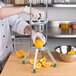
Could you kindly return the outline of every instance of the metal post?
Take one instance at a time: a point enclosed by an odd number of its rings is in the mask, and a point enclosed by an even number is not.
[[[30,0],[30,35],[31,37],[30,42],[30,46],[32,46],[32,19],[31,15],[32,9],[31,11],[32,4],[32,0]]]
[[[36,48],[35,57],[34,62],[35,60],[34,64],[33,73],[36,73],[36,64],[38,52],[38,48]]]
[[[22,62],[24,64],[25,64],[25,60],[30,52],[29,50],[23,59]]]
[[[46,2],[46,19],[45,17],[46,25],[46,43],[47,41],[47,36],[48,32],[47,28],[48,24],[48,0]]]
[[[54,63],[54,67],[58,66],[57,65],[57,63],[50,51],[49,51],[47,47],[47,52],[49,56],[52,60]]]

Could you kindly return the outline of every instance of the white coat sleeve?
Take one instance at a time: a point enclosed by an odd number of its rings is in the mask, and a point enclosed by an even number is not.
[[[0,6],[0,10],[2,7],[3,6]]]
[[[6,5],[0,0],[0,9],[4,6]]]
[[[9,25],[13,26],[12,27],[12,31],[16,32],[20,34],[24,35],[24,28],[28,25],[30,25],[20,17],[17,15],[13,15],[15,16],[12,16],[8,18],[9,22]]]

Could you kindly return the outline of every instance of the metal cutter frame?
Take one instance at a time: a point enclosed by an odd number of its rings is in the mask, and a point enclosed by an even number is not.
[[[52,59],[53,62],[54,62],[54,67],[56,67],[57,64],[55,59],[54,59],[53,55],[51,53],[49,50],[45,45],[43,48],[36,48],[36,52],[35,52],[35,59],[34,60],[35,62],[34,62],[33,73],[36,73],[36,61],[37,61],[38,52],[39,50],[46,50],[48,55],[49,55],[49,57]],[[38,19],[38,22],[36,22],[35,23],[32,21],[32,18],[30,14],[30,26],[31,26],[31,35],[32,35],[32,25],[42,25],[42,24],[45,25],[46,24],[46,41],[47,41],[47,25],[48,25],[48,15],[47,14],[48,12],[47,12],[48,11],[47,8],[48,8],[48,0],[46,0],[46,17],[45,20],[42,23],[40,19]],[[25,64],[25,60],[28,55],[30,53],[30,51],[28,51],[27,55],[23,58],[23,64]],[[32,7],[32,3],[31,0],[30,0],[30,13],[31,13],[31,7]],[[32,46],[32,48],[35,48],[35,47]],[[32,41],[32,38],[31,41]],[[30,43],[31,43],[31,42]],[[31,44],[30,45],[31,45]]]

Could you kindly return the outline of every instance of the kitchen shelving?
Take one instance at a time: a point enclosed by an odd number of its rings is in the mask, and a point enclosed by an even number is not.
[[[76,4],[49,4],[48,7],[72,7],[70,8],[75,7],[76,7]],[[28,5],[29,7],[29,4],[8,4],[5,6],[24,6]],[[37,5],[33,4],[33,7],[45,7],[45,5],[43,4],[35,4]]]
[[[74,30],[74,33],[71,29],[69,32],[70,33],[64,33],[64,35],[58,27],[58,29],[54,29],[57,27],[53,28],[49,28],[48,31],[48,37],[51,38],[76,38],[76,32]],[[76,8],[76,4],[74,3],[75,4],[67,3],[60,3],[62,4],[56,3],[55,3],[48,4],[48,7],[51,8],[51,7],[58,8]],[[29,7],[29,3],[27,4],[8,4],[5,6],[24,6],[28,5]],[[45,7],[45,4],[41,3],[39,4],[33,4],[33,7]],[[14,36],[18,37],[19,36],[20,37],[22,35],[17,34]],[[51,25],[50,24],[50,26],[51,26]],[[25,37],[25,36],[24,35],[24,37]]]
[[[74,30],[75,31],[70,30],[68,30],[70,31],[65,33],[61,32],[61,29],[57,28],[51,28],[49,29],[48,30],[48,37],[51,38],[76,38],[76,31]]]
[[[76,7],[76,1],[69,0],[68,2],[67,0],[48,0],[48,7]],[[28,5],[29,6],[30,4],[29,4],[29,0],[21,0],[21,1],[19,0],[16,1],[16,0],[12,3],[13,0],[4,0],[4,1],[7,5],[6,6],[25,6],[25,5]],[[35,2],[33,2],[33,0],[32,0],[32,5],[33,5],[33,7],[45,7],[46,4],[45,4],[46,0],[39,0],[39,1],[34,0]],[[21,3],[23,3],[21,4]],[[20,1],[20,2],[19,1]],[[21,2],[22,1],[22,2]]]

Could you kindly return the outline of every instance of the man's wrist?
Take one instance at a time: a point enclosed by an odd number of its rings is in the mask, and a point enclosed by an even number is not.
[[[21,7],[21,13],[24,13],[24,8],[26,7]]]
[[[23,13],[26,13],[28,8],[28,6],[25,6],[23,9]]]
[[[26,34],[30,35],[30,26],[28,24],[24,29],[24,34]]]

